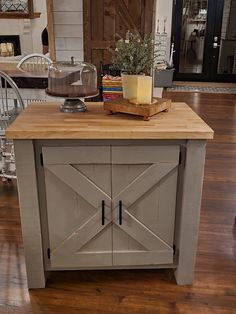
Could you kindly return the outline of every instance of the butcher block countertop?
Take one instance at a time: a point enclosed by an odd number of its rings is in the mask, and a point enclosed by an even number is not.
[[[59,110],[59,103],[40,102],[42,103],[35,103],[26,108],[7,130],[5,135],[10,139],[205,139],[212,139],[214,133],[212,129],[195,113],[191,109],[186,103],[173,103],[173,108],[168,112],[159,113],[151,118],[150,121],[143,121],[142,118],[125,114],[119,114],[109,115],[103,108],[103,102],[98,102],[86,103],[88,110],[83,113],[61,113]]]

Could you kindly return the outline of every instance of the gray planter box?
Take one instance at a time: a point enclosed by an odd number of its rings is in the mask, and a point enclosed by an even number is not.
[[[157,73],[157,72],[155,73],[154,80],[154,87],[172,87],[173,83],[173,77],[174,69],[166,69]]]

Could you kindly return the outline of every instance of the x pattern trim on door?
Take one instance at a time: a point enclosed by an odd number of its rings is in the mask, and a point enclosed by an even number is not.
[[[72,253],[74,253],[80,249],[94,237],[111,223],[109,217],[111,200],[110,196],[103,191],[92,181],[78,170],[71,165],[46,165],[45,167],[71,188],[74,191],[81,196],[93,206],[97,211],[94,215],[87,220],[84,224],[77,229],[56,248],[51,252],[53,253],[64,248],[66,245],[66,250],[68,250]],[[101,212],[102,200],[106,201],[105,202],[106,210],[106,221],[105,225],[101,225]],[[88,198],[88,194],[91,196]]]
[[[114,266],[116,262],[115,254],[124,254],[141,258],[143,264],[153,256],[159,257],[159,252],[162,252],[164,257],[168,253],[168,258],[172,258],[172,247],[164,241],[154,232],[135,217],[128,211],[129,207],[136,202],[151,189],[158,184],[173,170],[179,165],[176,163],[158,163],[150,166],[139,175],[118,194],[113,199],[108,195],[90,179],[73,166],[68,164],[50,165],[45,165],[46,168],[74,191],[86,200],[98,211],[92,216],[82,225],[73,232],[56,247],[51,253],[56,254],[65,251],[69,254],[81,253],[78,251],[112,222],[130,236],[141,244],[146,250],[145,256],[140,252],[113,252],[114,262]],[[117,207],[121,199],[123,203],[123,222],[121,226],[119,223]],[[101,212],[102,200],[104,200],[106,205],[106,223],[102,226],[101,219]],[[111,203],[113,210],[112,212],[113,222],[111,218]],[[105,255],[109,252],[103,252]],[[91,196],[88,199],[88,194]],[[147,257],[145,262],[145,257]]]
[[[140,221],[133,216],[127,209],[142,196],[150,190],[153,186],[157,184],[165,177],[174,169],[179,165],[175,163],[160,163],[158,164],[153,164],[143,172],[136,178],[124,189],[120,193],[114,197],[113,204],[113,211],[114,223],[125,232],[129,235],[136,240],[149,251],[155,251],[159,250],[166,249],[172,250],[172,247],[164,241],[157,235]],[[123,205],[123,211],[122,215],[123,221],[120,226],[118,216],[118,211],[119,201],[122,201]]]

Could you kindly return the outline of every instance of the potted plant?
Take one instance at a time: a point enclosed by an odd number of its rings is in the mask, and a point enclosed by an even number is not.
[[[121,38],[121,39],[117,41],[113,59],[114,64],[122,71],[123,97],[130,100],[135,103],[150,104],[152,101],[152,78],[151,74],[155,64],[155,58],[156,54],[154,40],[146,34],[142,40],[138,34],[132,33],[128,31],[125,38]]]

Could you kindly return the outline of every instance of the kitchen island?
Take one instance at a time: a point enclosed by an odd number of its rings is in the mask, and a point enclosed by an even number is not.
[[[37,103],[28,107],[7,130],[7,137],[14,140],[23,238],[24,242],[28,283],[29,288],[45,288],[47,272],[56,270],[97,269],[171,268],[175,270],[175,277],[178,284],[189,284],[193,283],[203,179],[206,141],[213,138],[213,130],[184,103],[174,103],[170,111],[158,114],[149,121],[143,121],[138,117],[120,114],[110,115],[104,111],[102,103],[87,103],[88,111],[84,113],[68,114],[59,112],[59,103]]]

